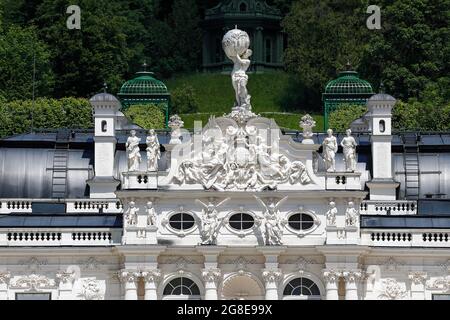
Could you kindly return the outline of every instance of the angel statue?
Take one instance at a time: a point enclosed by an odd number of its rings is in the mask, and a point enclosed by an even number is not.
[[[139,171],[139,165],[141,161],[141,157],[140,153],[139,144],[141,139],[136,136],[136,131],[131,129],[130,134],[130,135],[127,140],[126,145],[127,156],[128,162],[128,171]]]
[[[158,171],[158,161],[160,158],[160,146],[159,141],[154,129],[150,129],[149,131],[149,135],[146,139],[147,149],[146,147],[147,155],[147,171]]]
[[[251,97],[248,93],[247,86],[248,80],[248,76],[246,73],[249,67],[251,62],[249,58],[252,54],[252,49],[247,49],[242,55],[236,54],[236,56],[229,58],[233,61],[234,65],[231,76],[232,76],[232,84],[236,94],[236,107],[242,107],[250,111],[251,107],[250,101]]]
[[[276,203],[272,199],[268,205],[262,200],[258,197],[254,195],[255,198],[261,205],[265,210],[263,217],[265,232],[265,241],[266,245],[282,245],[281,239],[283,235],[284,227],[283,222],[280,216],[280,213],[278,209],[281,205],[281,204],[287,200],[288,196],[285,197]]]
[[[217,237],[220,225],[222,219],[218,219],[218,208],[231,198],[227,198],[222,201],[215,206],[211,201],[207,204],[198,199],[195,200],[205,208],[202,210],[201,229],[201,236],[202,240],[201,245],[215,245],[217,241]]]

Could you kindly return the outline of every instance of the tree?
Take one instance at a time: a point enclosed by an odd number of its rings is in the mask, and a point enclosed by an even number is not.
[[[35,28],[24,28],[13,25],[6,28],[5,32],[0,35],[0,95],[9,100],[32,98],[33,84],[33,61],[35,60],[36,75],[35,80],[35,90],[36,96],[44,96],[52,93],[54,82],[54,76],[51,69],[49,48],[43,42],[38,39]]]
[[[163,113],[158,106],[151,104],[145,104],[141,105],[133,105],[126,109],[124,113],[127,117],[129,117],[132,122],[146,129],[160,129],[165,127],[165,118]]]
[[[422,0],[400,1],[384,0],[377,3],[381,7],[382,23],[382,29],[370,32],[367,39],[363,58],[361,62],[362,74],[368,78],[373,84],[378,84],[382,79],[388,92],[396,97],[405,101],[413,97],[418,98],[429,83],[441,82],[449,79],[450,31],[448,26],[449,0]]]
[[[198,110],[198,103],[194,87],[184,84],[182,86],[173,90],[171,94],[171,114],[177,114],[196,113]]]
[[[342,70],[348,61],[357,66],[362,58],[365,41],[365,36],[368,31],[365,25],[365,10],[367,6],[362,5],[361,0],[306,0],[293,3],[290,12],[286,17],[282,24],[288,38],[288,46],[285,52],[285,62],[288,70],[298,75],[299,81],[303,83],[306,89],[314,97],[307,109],[318,108],[321,104],[321,93],[327,82],[336,77],[336,71]]]
[[[77,4],[82,8],[81,15],[81,30],[69,30],[66,26],[66,20],[68,16],[65,12],[71,1],[65,0],[43,0],[37,11],[36,17],[32,22],[38,25],[40,38],[50,45],[52,50],[51,55],[53,63],[53,68],[58,80],[55,87],[55,96],[59,97],[68,96],[75,96],[88,97],[98,92],[106,81],[111,91],[116,92],[124,80],[123,75],[128,68],[128,64],[132,55],[127,45],[127,37],[124,32],[127,28],[128,21],[123,15],[119,14],[125,7],[117,1],[101,0],[82,0]]]
[[[194,71],[199,68],[201,60],[201,34],[199,9],[195,0],[173,0],[171,12],[166,17],[160,12],[168,12],[167,7],[171,2],[159,2],[159,11],[155,14],[163,17],[159,20],[155,20],[152,25],[152,31],[149,45],[146,49],[146,56],[151,58],[151,66],[166,78],[171,76],[175,73],[184,73]]]
[[[16,100],[8,102],[0,100],[0,137],[8,136],[28,132],[33,128],[57,129],[60,128],[71,128],[75,129],[82,128],[93,128],[92,109],[87,99],[67,98],[59,99],[37,98],[33,104],[33,100]]]
[[[343,104],[336,110],[330,114],[329,119],[329,127],[336,132],[344,132],[350,128],[351,123],[355,120],[360,118],[367,112],[367,108],[363,106],[359,105]]]

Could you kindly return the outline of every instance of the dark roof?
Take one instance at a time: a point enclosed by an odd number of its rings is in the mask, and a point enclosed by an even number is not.
[[[377,228],[390,229],[388,228],[397,229],[442,229],[450,229],[450,215],[443,217],[430,216],[426,217],[420,216],[385,216],[377,215],[375,216],[361,216],[361,228]]]
[[[75,215],[67,214],[63,215],[59,214],[55,215],[27,214],[9,214],[5,215],[0,215],[0,228],[20,228],[24,227],[31,228],[89,228],[96,228],[100,227],[111,228],[122,228],[122,215],[108,215],[104,214],[100,215],[95,215],[91,214],[87,215]]]

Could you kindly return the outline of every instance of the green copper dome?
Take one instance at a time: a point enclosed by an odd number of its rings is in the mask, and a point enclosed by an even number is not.
[[[331,81],[326,85],[324,94],[349,95],[373,94],[373,89],[370,83],[358,77],[358,73],[354,71],[343,71],[339,73],[339,77]]]
[[[124,96],[128,96],[132,95],[138,96],[165,95],[169,95],[166,85],[161,81],[154,78],[153,73],[145,71],[141,71],[136,73],[137,76],[135,78],[128,81],[123,84],[118,94],[119,97]]]

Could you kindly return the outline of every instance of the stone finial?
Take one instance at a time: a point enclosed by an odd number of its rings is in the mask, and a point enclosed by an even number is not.
[[[313,139],[312,141],[313,133],[313,128],[315,127],[316,123],[314,119],[308,114],[306,114],[306,115],[302,117],[299,123],[299,125],[303,130],[303,142],[301,143],[308,144],[313,144]]]
[[[170,144],[181,144],[181,142],[180,138],[181,134],[180,129],[184,126],[184,122],[181,119],[179,115],[175,114],[176,115],[171,116],[169,120],[168,125],[172,130],[171,135],[171,139],[169,143]]]

